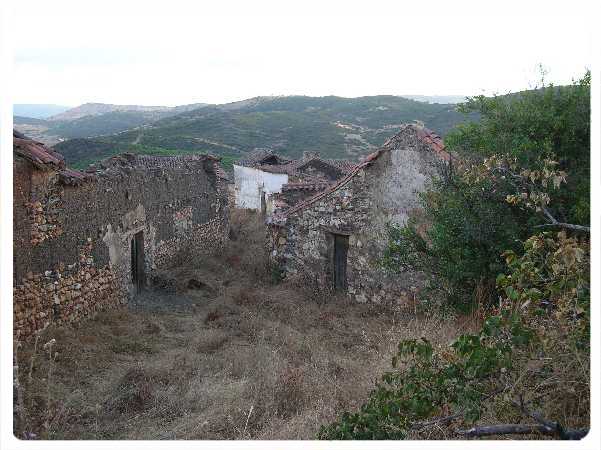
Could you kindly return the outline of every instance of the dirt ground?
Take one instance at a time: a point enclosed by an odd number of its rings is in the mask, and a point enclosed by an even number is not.
[[[100,313],[94,318],[72,327],[48,328],[36,343],[25,344],[18,352],[20,387],[15,396],[17,426],[15,432],[20,437],[51,439],[314,439],[321,425],[330,422],[346,410],[355,410],[365,399],[379,377],[387,369],[400,339],[425,335],[442,346],[466,329],[454,320],[418,317],[410,311],[397,313],[381,307],[350,303],[342,298],[324,298],[318,302],[304,290],[289,284],[271,282],[257,254],[261,240],[259,232],[233,227],[231,246],[218,257],[190,259],[189,264],[161,274],[175,283],[175,292],[151,289],[125,308]],[[57,340],[51,349],[42,346],[53,339]]]

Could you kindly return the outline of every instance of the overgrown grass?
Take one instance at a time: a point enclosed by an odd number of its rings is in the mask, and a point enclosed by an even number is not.
[[[258,216],[238,211],[232,217],[232,240],[220,256],[191,260],[191,267],[179,267],[164,275],[177,277],[181,290],[174,294],[153,294],[128,309],[99,313],[94,319],[69,328],[49,328],[41,335],[32,370],[32,380],[28,379],[29,363],[34,353],[34,343],[25,344],[18,352],[20,391],[27,420],[17,421],[15,432],[19,437],[57,439],[313,439],[320,426],[334,420],[342,411],[357,408],[366,398],[376,379],[387,367],[400,339],[431,335],[435,344],[444,347],[456,335],[474,325],[435,316],[427,317],[384,310],[335,298],[314,302],[295,286],[272,283],[262,239],[263,228]],[[51,339],[55,339],[56,360],[52,362],[40,348]],[[212,288],[184,290],[192,278]],[[48,384],[50,366],[53,374]]]

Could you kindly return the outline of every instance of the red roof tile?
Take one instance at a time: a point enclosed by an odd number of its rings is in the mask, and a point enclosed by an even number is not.
[[[310,198],[275,216],[271,219],[271,223],[275,225],[282,224],[288,216],[313,204],[323,198],[345,186],[361,169],[370,165],[384,153],[390,150],[394,139],[402,133],[405,129],[412,128],[417,131],[417,137],[428,145],[445,161],[449,161],[451,158],[450,154],[445,150],[444,144],[441,138],[430,130],[413,124],[407,124],[399,133],[387,140],[381,148],[367,156],[364,161],[354,167],[354,169],[341,179],[323,191]]]
[[[282,157],[270,151],[260,149],[260,151],[254,151],[247,159],[239,161],[235,164],[255,168],[265,172],[277,174],[286,174],[290,176],[301,176],[301,169],[312,162],[317,161],[332,167],[341,172],[341,175],[348,173],[354,168],[356,164],[347,160],[324,159],[317,156],[313,156],[307,159],[289,160]],[[275,164],[262,163],[268,158],[276,158],[279,163]]]
[[[60,153],[56,152],[43,144],[32,140],[19,133],[13,132],[13,152],[29,161],[37,167],[41,169],[61,169],[65,167],[64,157]]]
[[[309,183],[304,183],[289,183],[282,185],[282,191],[288,191],[309,190],[324,190],[331,184],[323,182]]]

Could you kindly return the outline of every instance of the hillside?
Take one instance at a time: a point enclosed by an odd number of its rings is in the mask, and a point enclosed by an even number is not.
[[[79,165],[123,151],[140,151],[161,149],[172,152],[205,152],[232,157],[237,157],[257,147],[268,147],[290,157],[298,157],[306,150],[315,150],[328,157],[356,159],[380,145],[395,132],[402,123],[417,120],[423,121],[427,126],[443,136],[457,124],[465,120],[465,116],[455,110],[455,106],[447,104],[430,104],[394,96],[378,96],[354,98],[290,96],[286,97],[260,97],[222,105],[211,105],[185,112],[118,133],[96,137],[91,143],[84,139],[62,142],[55,147],[73,164]]]
[[[89,116],[95,116],[113,112],[133,111],[138,112],[160,112],[169,109],[165,106],[152,106],[130,105],[119,105],[99,103],[86,103],[56,115],[49,117],[49,120],[58,121],[74,120]]]
[[[15,115],[13,118],[15,129],[49,145],[53,145],[66,139],[83,138],[117,133],[162,119],[174,115],[202,107],[206,105],[201,103],[173,107],[159,106],[119,105],[96,103],[87,103],[44,119],[27,116]]]
[[[122,131],[140,126],[157,120],[162,116],[155,112],[149,111],[114,111],[96,115],[88,115],[70,120],[52,121],[45,122],[49,128],[49,132],[66,139],[92,137],[101,135],[118,133]]]
[[[140,113],[140,117],[145,117],[153,119],[157,119],[171,114],[175,114],[206,106],[204,103],[199,103],[187,105],[183,105],[174,107],[162,106],[128,105],[120,105],[100,103],[86,103],[77,107],[69,109],[61,113],[48,118],[48,120],[55,121],[71,121],[87,117],[104,115],[108,113],[121,113],[125,112],[133,114]]]

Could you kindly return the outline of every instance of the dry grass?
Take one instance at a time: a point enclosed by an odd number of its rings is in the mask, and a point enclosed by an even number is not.
[[[54,439],[313,439],[320,426],[331,421],[344,411],[359,408],[377,379],[388,367],[400,339],[424,336],[443,346],[471,325],[465,322],[461,330],[454,321],[405,315],[367,305],[351,304],[340,298],[328,298],[320,303],[307,299],[303,292],[291,285],[271,283],[262,247],[261,229],[253,217],[246,228],[243,217],[234,217],[232,245],[221,256],[197,261],[189,267],[175,269],[163,276],[177,280],[177,294],[150,294],[130,309],[101,313],[94,319],[72,328],[50,328],[41,336],[40,345],[54,337],[57,356],[54,364],[38,350],[29,382],[27,373],[33,350],[33,343],[19,350],[18,358],[21,362],[20,379],[27,418],[18,433],[33,432],[38,437]],[[53,371],[48,391],[48,370],[52,365]]]

